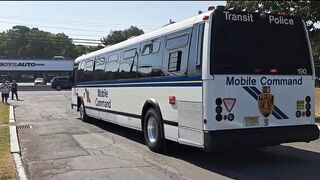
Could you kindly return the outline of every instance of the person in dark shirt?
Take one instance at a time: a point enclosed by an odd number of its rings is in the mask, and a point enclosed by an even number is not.
[[[14,100],[14,93],[16,97],[17,102],[18,100],[18,96],[17,92],[18,88],[18,85],[15,80],[13,80],[11,86],[11,87],[12,100]]]

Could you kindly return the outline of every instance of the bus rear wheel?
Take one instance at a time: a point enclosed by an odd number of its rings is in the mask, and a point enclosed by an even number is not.
[[[164,140],[162,132],[162,125],[161,118],[158,114],[155,109],[151,108],[147,111],[147,112],[144,119],[144,123],[143,130],[146,143],[146,144],[149,148],[151,150],[155,152],[162,152],[164,149]]]

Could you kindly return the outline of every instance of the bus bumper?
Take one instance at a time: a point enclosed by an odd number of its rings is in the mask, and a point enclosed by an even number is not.
[[[278,145],[282,143],[297,142],[307,142],[315,140],[319,138],[319,130],[317,125],[298,125],[294,126],[271,127],[263,128],[238,129],[226,130],[208,131],[204,132],[205,149],[209,151],[220,149],[227,149],[237,147],[262,147],[269,146]]]

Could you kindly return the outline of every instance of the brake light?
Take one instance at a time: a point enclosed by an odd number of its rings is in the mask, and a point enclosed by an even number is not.
[[[278,14],[283,16],[287,14],[284,12],[278,12],[280,13]]]
[[[275,68],[272,68],[270,71],[270,73],[277,73],[279,71]]]
[[[209,19],[209,16],[204,16],[203,19],[205,21]]]
[[[208,11],[214,10],[215,8],[215,6],[210,6],[209,8],[208,6]]]
[[[175,96],[169,96],[169,104],[175,105],[174,104],[176,103],[176,99]]]

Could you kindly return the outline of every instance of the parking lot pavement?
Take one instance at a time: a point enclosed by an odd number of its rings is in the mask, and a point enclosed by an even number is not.
[[[320,144],[319,140],[309,143],[294,143],[260,149],[234,150],[212,153],[207,153],[197,149],[170,142],[168,144],[168,151],[164,154],[153,153],[145,146],[142,133],[98,120],[91,120],[90,123],[85,123],[78,119],[79,115],[70,109],[70,91],[26,91],[20,93],[20,98],[24,101],[9,101],[15,106],[17,125],[32,125],[32,128],[18,128],[18,134],[22,152],[23,162],[30,179],[231,179],[306,179],[320,179],[319,165],[320,161]]]

